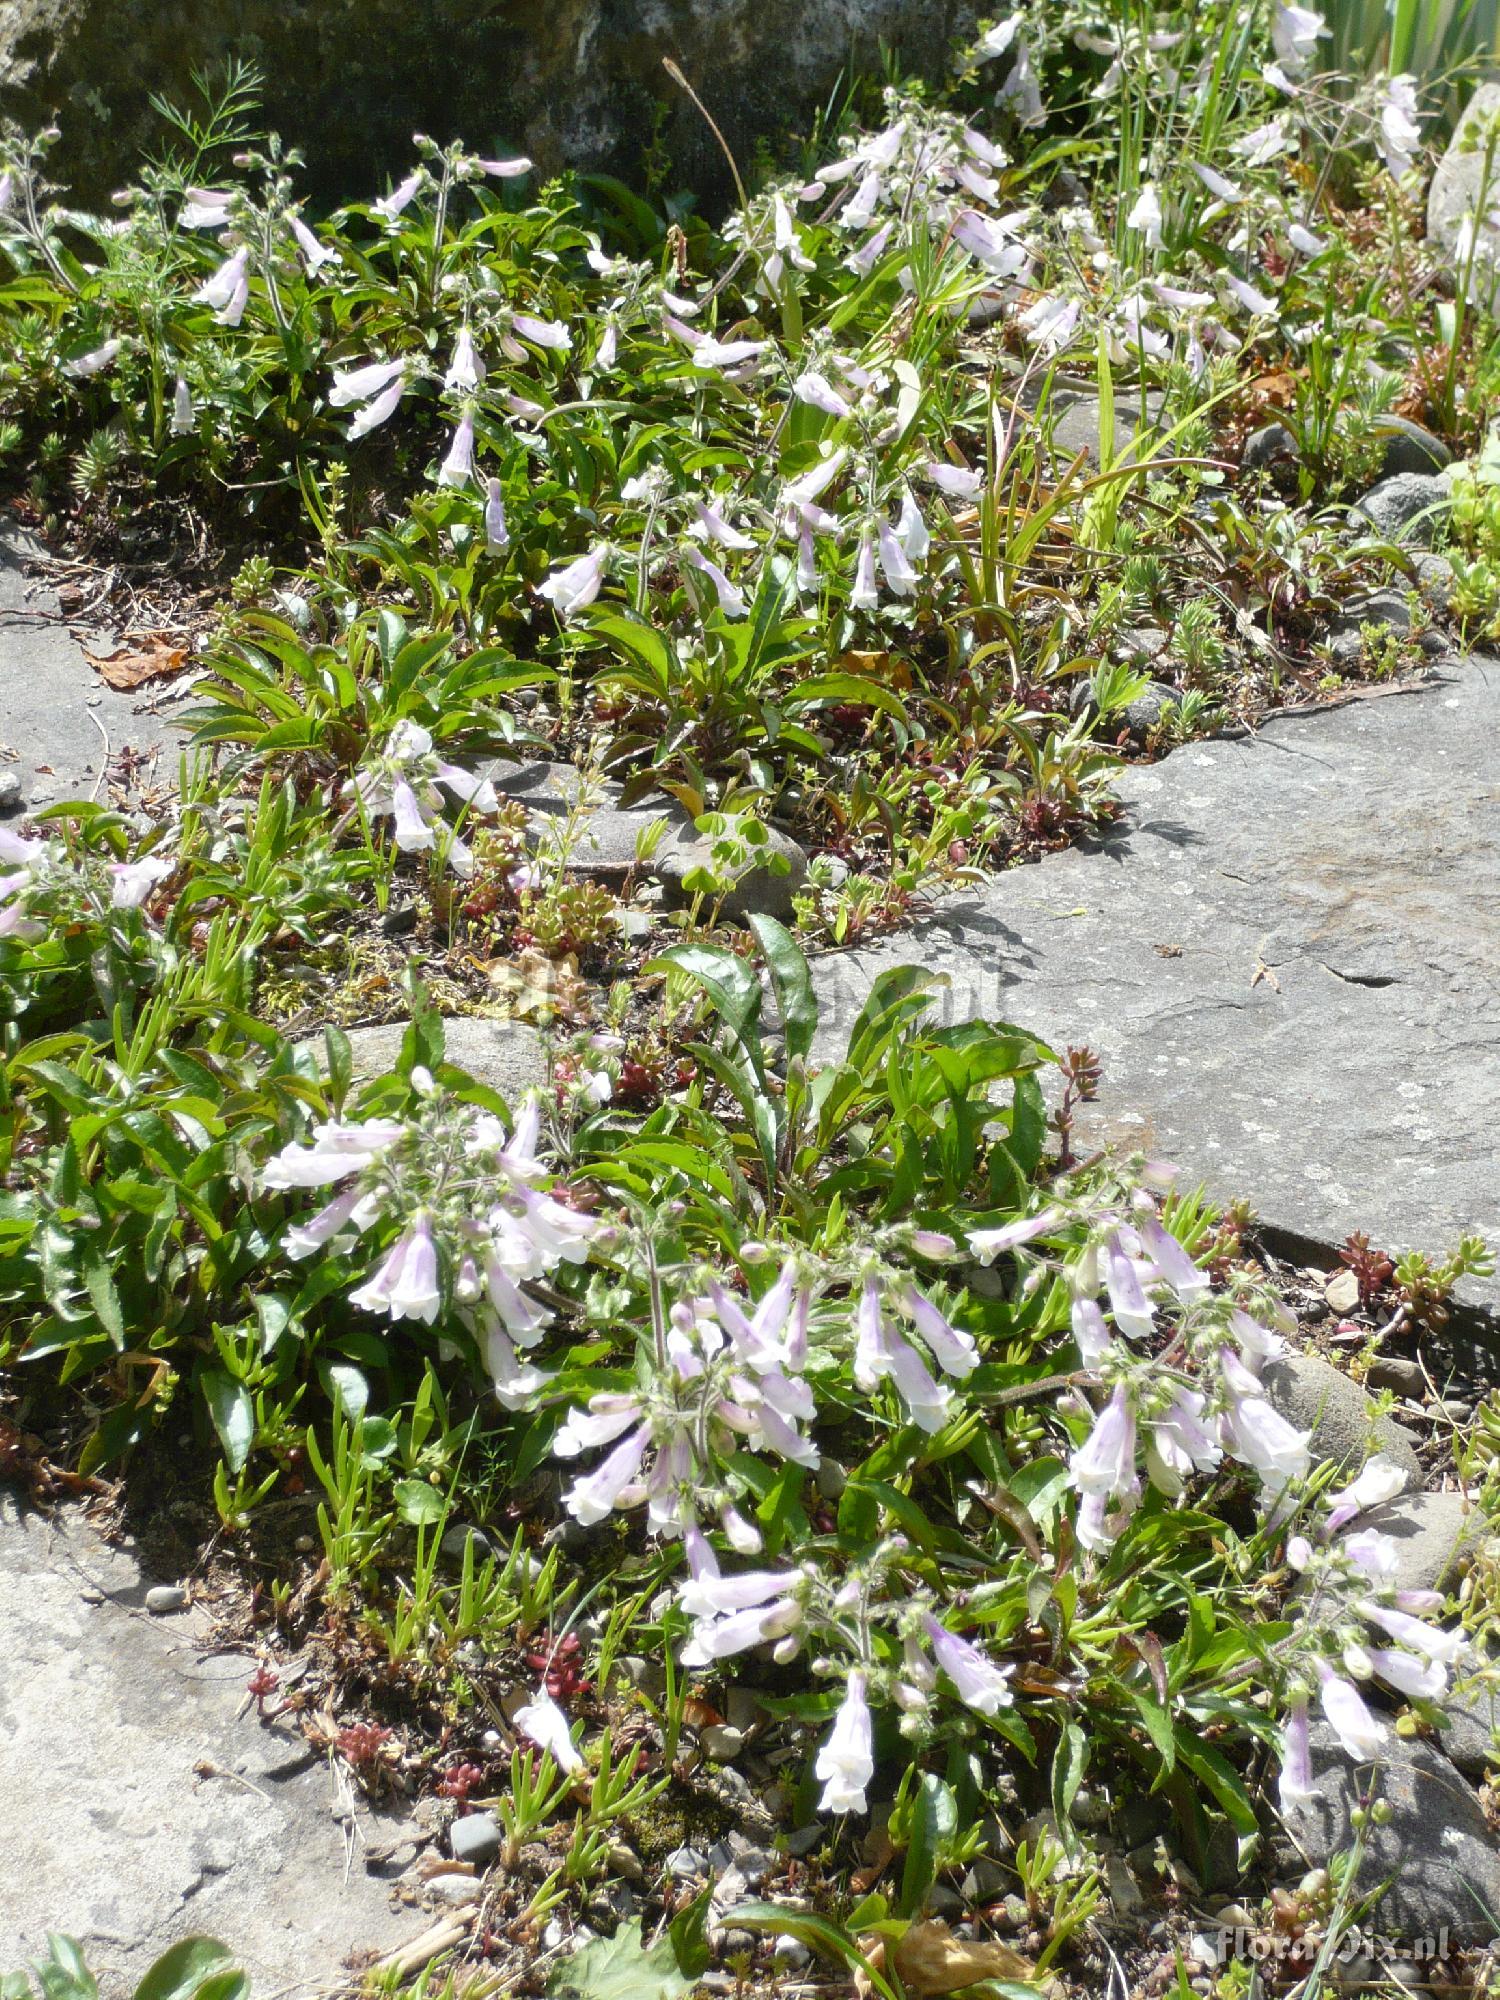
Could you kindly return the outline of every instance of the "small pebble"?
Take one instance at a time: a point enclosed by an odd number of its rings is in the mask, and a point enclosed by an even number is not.
[[[479,1867],[485,1866],[498,1855],[502,1841],[502,1830],[495,1816],[480,1812],[455,1820],[449,1830],[449,1846],[454,1859]]]
[[[473,1541],[476,1566],[481,1563],[492,1553],[492,1546],[488,1538],[481,1530],[456,1523],[447,1529],[440,1542],[441,1553],[462,1560],[468,1542]]]
[[[811,1955],[809,1948],[800,1940],[789,1934],[780,1934],[774,1940],[773,1955],[778,1962],[798,1970],[810,1962]]]
[[[177,1585],[151,1587],[144,1598],[145,1607],[149,1613],[159,1616],[180,1612],[187,1608],[190,1600],[187,1589]]]
[[[744,1747],[744,1736],[739,1729],[725,1724],[707,1725],[700,1733],[700,1740],[705,1753],[716,1762],[723,1763],[734,1761]]]
[[[675,1879],[682,1880],[706,1877],[709,1871],[709,1862],[702,1852],[690,1846],[684,1845],[674,1850],[666,1856],[664,1865],[668,1874]]]
[[[803,1857],[820,1845],[827,1835],[827,1830],[820,1824],[814,1823],[793,1830],[786,1836],[786,1849],[792,1857]]]
[[[1323,1289],[1326,1302],[1334,1312],[1347,1313],[1357,1309],[1360,1296],[1357,1275],[1351,1270],[1344,1270],[1337,1273],[1326,1282]]]
[[[9,813],[18,808],[22,801],[22,788],[19,774],[12,770],[0,770],[0,813]]]

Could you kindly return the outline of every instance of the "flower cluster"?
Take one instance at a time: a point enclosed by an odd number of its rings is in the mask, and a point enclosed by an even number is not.
[[[153,889],[175,871],[176,860],[159,852],[146,853],[133,861],[96,864],[86,857],[71,863],[56,842],[23,836],[0,825],[0,936],[31,940],[40,937],[70,903],[96,913],[141,909]]]
[[[324,1122],[315,1128],[311,1145],[291,1144],[269,1162],[262,1180],[267,1189],[289,1190],[351,1183],[310,1219],[287,1229],[284,1248],[296,1260],[330,1248],[349,1250],[379,1225],[395,1225],[400,1232],[350,1298],[362,1310],[431,1325],[448,1312],[472,1332],[503,1405],[522,1408],[545,1386],[546,1377],[520,1353],[536,1346],[553,1314],[524,1288],[564,1263],[581,1264],[588,1256],[598,1225],[541,1188],[547,1171],[539,1161],[540,1106],[529,1100],[510,1135],[491,1113],[452,1103],[419,1071],[412,1081],[429,1094],[414,1118]]]
[[[474,812],[494,815],[500,808],[492,783],[443,760],[434,751],[431,732],[406,718],[396,724],[381,746],[368,752],[345,789],[367,813],[392,817],[396,846],[404,853],[432,851],[441,846],[442,856],[453,871],[466,879],[474,872],[474,859],[469,849],[443,822],[440,809],[442,789]]]

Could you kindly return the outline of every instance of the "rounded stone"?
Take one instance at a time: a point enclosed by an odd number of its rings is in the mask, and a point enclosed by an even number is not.
[[[499,1853],[502,1842],[502,1830],[497,1819],[490,1813],[477,1813],[455,1820],[449,1828],[449,1847],[454,1859],[468,1863],[478,1868],[487,1866]]]
[[[722,1763],[730,1762],[739,1756],[744,1746],[744,1735],[739,1729],[727,1724],[715,1724],[704,1727],[700,1734],[700,1741],[705,1752],[713,1761]]]
[[[1241,454],[1241,465],[1244,470],[1254,472],[1267,471],[1278,463],[1295,462],[1299,456],[1297,439],[1284,423],[1272,422],[1259,428],[1247,436]]]
[[[808,878],[808,856],[796,842],[776,828],[767,828],[767,840],[750,862],[735,877],[732,885],[721,898],[703,896],[702,914],[742,925],[750,915],[767,915],[787,923],[794,917],[794,899]],[[669,831],[650,862],[650,872],[661,881],[669,901],[679,908],[693,903],[697,892],[685,884],[697,870],[713,868],[712,840],[693,829],[679,828]],[[773,854],[785,865],[783,870],[770,864],[768,856]]]
[[[1424,547],[1431,544],[1436,527],[1446,521],[1452,503],[1448,481],[1439,474],[1402,473],[1383,479],[1370,489],[1358,503],[1355,512],[1364,516],[1376,533],[1385,539]]]
[[[180,1585],[162,1586],[148,1588],[144,1600],[145,1607],[152,1615],[163,1616],[178,1613],[188,1608],[190,1601],[189,1592]]]
[[[1281,1416],[1300,1430],[1311,1431],[1310,1448],[1314,1462],[1329,1461],[1356,1471],[1367,1456],[1377,1450],[1400,1466],[1412,1481],[1420,1482],[1422,1468],[1409,1432],[1387,1417],[1377,1417],[1373,1405],[1359,1385],[1320,1357],[1292,1354],[1267,1361],[1262,1372],[1268,1399]]]

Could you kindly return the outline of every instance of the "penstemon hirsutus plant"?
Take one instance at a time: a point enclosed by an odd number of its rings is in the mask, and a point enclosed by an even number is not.
[[[1402,1486],[1402,1472],[1378,1457],[1340,1493],[1265,1391],[1263,1365],[1282,1350],[1286,1317],[1264,1284],[1242,1269],[1216,1281],[1179,1236],[1171,1169],[1146,1160],[1024,1177],[1008,1213],[996,1206],[990,1149],[1006,1152],[1005,1117],[967,1165],[891,1191],[879,1157],[823,1207],[779,1201],[775,1153],[749,1235],[730,1180],[673,1139],[670,1112],[616,1169],[668,1168],[654,1202],[612,1202],[596,1180],[607,1110],[550,1134],[573,1185],[542,1191],[541,1116],[534,1100],[509,1136],[495,1115],[446,1097],[420,1069],[414,1114],[328,1125],[271,1164],[273,1187],[350,1179],[343,1195],[284,1239],[295,1258],[346,1249],[340,1232],[368,1234],[376,1261],[351,1303],[454,1339],[488,1358],[502,1403],[533,1418],[523,1457],[549,1452],[572,1472],[561,1504],[584,1529],[637,1521],[676,1603],[662,1620],[685,1668],[712,1672],[759,1649],[783,1667],[799,1657],[840,1697],[807,1696],[802,1712],[834,1721],[814,1763],[823,1811],[864,1810],[889,1715],[911,1758],[962,1739],[982,1761],[1006,1750],[1030,1756],[1060,1727],[1069,1757],[1068,1706],[1087,1687],[1103,1740],[1140,1738],[1204,1779],[1246,1836],[1255,1820],[1235,1773],[1193,1730],[1209,1717],[1281,1739],[1284,1804],[1307,1793],[1310,1699],[1352,1758],[1377,1762],[1390,1739],[1360,1690],[1376,1680],[1432,1713],[1463,1642],[1430,1622],[1442,1599],[1392,1587],[1393,1547],[1362,1515]],[[827,1077],[864,1066],[866,1120],[900,1101],[922,1055],[962,1048],[966,1031],[928,1027],[916,1007],[894,1022],[871,1060],[865,1021]],[[1116,1639],[1135,1610],[1160,1622],[1174,1597],[1193,1611],[1172,1653],[1120,1667]],[[960,1464],[975,1472],[1021,1546],[997,1557],[963,1536]],[[1305,1582],[1294,1624],[1255,1617],[1261,1574],[1276,1549]],[[546,1748],[568,1738],[567,1721],[542,1689],[520,1725]],[[1239,1473],[1239,1508],[1258,1498],[1260,1523],[1230,1556],[1223,1514]],[[1201,1644],[1210,1598],[1231,1609],[1216,1642]],[[1033,1633],[1052,1616],[1053,1661],[1039,1674]],[[843,1493],[833,1520],[816,1496],[830,1466]],[[760,924],[786,981],[789,940]],[[848,1163],[829,1156],[819,1170],[829,1190]],[[720,1021],[748,1025],[724,993]]]

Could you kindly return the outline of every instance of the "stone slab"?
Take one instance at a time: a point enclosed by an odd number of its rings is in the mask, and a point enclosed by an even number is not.
[[[105,763],[128,746],[149,759],[153,780],[175,790],[180,733],[172,728],[173,706],[166,686],[148,686],[136,694],[111,691],[92,667],[61,617],[56,592],[25,572],[34,545],[15,528],[0,528],[0,760],[0,771],[15,770],[22,780],[22,807],[39,808],[75,798],[108,798],[102,775]],[[11,763],[8,752],[19,752],[20,763]]]
[[[1425,686],[1268,721],[1257,736],[1200,743],[1122,775],[1123,822],[1103,842],[1014,869],[973,894],[948,899],[911,932],[870,949],[821,959],[815,972],[825,1011],[818,1054],[839,1048],[874,976],[891,965],[917,961],[947,980],[937,1011],[951,1021],[983,1016],[1020,1022],[1058,1046],[1086,1044],[1104,1058],[1104,1084],[1086,1136],[1171,1157],[1221,1198],[1247,1197],[1268,1225],[1333,1246],[1359,1228],[1385,1247],[1443,1252],[1466,1230],[1500,1237],[1500,662],[1448,660]],[[1500,1309],[1500,1279],[1466,1286],[1469,1302]]]
[[[241,1654],[205,1654],[194,1611],[159,1620],[143,1609],[148,1582],[134,1561],[64,1513],[45,1519],[0,1493],[0,1652],[7,1663],[0,1698],[0,1973],[40,1955],[52,1929],[77,1936],[104,1995],[128,1993],[155,1956],[184,1935],[220,1936],[251,1974],[255,1992],[285,1999],[342,1984],[344,1960],[403,1943],[430,1922],[419,1911],[391,1909],[389,1882],[365,1872],[360,1847],[390,1838],[395,1823],[375,1822],[297,1735],[258,1721],[244,1694],[253,1663]]]

